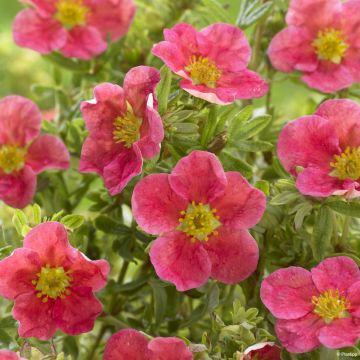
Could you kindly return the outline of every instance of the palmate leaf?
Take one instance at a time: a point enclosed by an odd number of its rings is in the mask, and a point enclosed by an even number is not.
[[[256,22],[269,13],[273,5],[272,1],[268,1],[264,3],[260,0],[241,0],[239,13],[236,22],[237,25],[244,29],[244,28],[248,27]]]

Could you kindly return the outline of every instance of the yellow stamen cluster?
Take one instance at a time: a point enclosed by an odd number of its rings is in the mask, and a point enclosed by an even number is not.
[[[37,278],[31,282],[34,285],[37,292],[37,297],[41,299],[45,303],[50,299],[56,299],[59,297],[62,299],[71,294],[69,288],[71,284],[72,280],[70,275],[72,271],[65,271],[63,267],[50,267],[50,265],[46,265],[45,267],[42,267],[40,272],[36,274]]]
[[[218,235],[218,232],[215,230],[222,224],[219,220],[219,216],[216,215],[216,209],[211,209],[210,205],[205,204],[201,203],[197,204],[193,201],[188,207],[186,211],[182,211],[181,214],[182,215],[179,219],[180,224],[177,229],[187,234],[191,239],[194,243],[197,240],[204,241],[208,241],[210,235]]]
[[[19,147],[15,145],[0,145],[0,169],[7,174],[10,174],[14,172],[19,171],[24,167],[25,161],[26,149]]]
[[[86,23],[87,17],[90,11],[88,7],[83,4],[83,0],[58,0],[55,6],[57,10],[55,14],[55,18],[66,28],[70,29],[76,26],[84,26]]]
[[[334,290],[331,289],[326,291],[318,297],[314,296],[312,298],[312,303],[315,307],[313,312],[323,318],[325,322],[330,323],[333,319],[343,318],[349,316],[347,311],[350,307],[350,303],[345,297],[341,295],[338,289]]]
[[[345,151],[342,154],[334,156],[334,161],[329,164],[335,169],[330,174],[337,177],[341,180],[349,179],[356,180],[360,179],[360,147],[356,148],[351,148],[347,147]]]
[[[317,37],[312,44],[319,59],[322,60],[326,60],[332,62],[336,64],[340,64],[349,46],[346,42],[342,31],[331,28],[327,28],[318,32]]]
[[[215,88],[217,82],[222,75],[222,71],[217,67],[215,63],[208,58],[200,56],[192,56],[189,65],[185,68],[189,73],[192,80],[194,84],[200,84],[205,85],[211,88]]]

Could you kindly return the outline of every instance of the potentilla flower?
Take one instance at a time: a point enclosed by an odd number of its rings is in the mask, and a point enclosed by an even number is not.
[[[143,334],[136,330],[132,329],[124,329],[111,336],[106,345],[103,359],[106,360],[192,360],[193,356],[183,340],[175,337],[157,337],[149,341]]]
[[[156,44],[153,48],[153,54],[162,59],[169,68],[184,79],[180,82],[180,86],[186,91],[195,96],[206,100],[210,102],[222,105],[231,103],[238,99],[249,99],[261,97],[268,91],[268,85],[258,74],[247,69],[251,55],[251,49],[245,35],[239,28],[227,24],[217,23],[198,31],[188,24],[178,24],[171,29],[164,30],[165,41]]]
[[[13,27],[13,34],[15,42],[20,46],[29,48],[44,54],[48,54],[54,51],[60,51],[64,56],[77,58],[85,60],[90,59],[106,50],[107,46],[107,40],[116,41],[127,32],[135,14],[135,8],[133,0],[22,0],[31,7],[23,10],[16,16]]]
[[[95,87],[94,92],[95,99],[81,103],[81,109],[90,135],[83,145],[80,163],[80,172],[95,172],[104,178],[105,185],[112,195],[120,193],[129,181],[135,176],[141,174],[143,159],[150,159],[160,152],[160,144],[164,136],[162,121],[156,109],[157,103],[154,92],[155,87],[160,80],[160,74],[157,69],[144,66],[139,66],[129,71],[124,80],[124,88],[110,83],[104,83]]]
[[[322,345],[336,349],[348,346],[354,346],[360,338],[360,271],[357,265],[350,257],[335,257],[324,260],[310,271],[299,267],[291,267],[275,271],[263,281],[261,288],[261,298],[264,304],[277,319],[275,327],[276,333],[283,346],[290,352],[299,353],[311,351]]]
[[[286,170],[296,177],[296,185],[300,192],[306,195],[325,197],[332,195],[343,195],[349,198],[360,196],[360,107],[356,102],[345,99],[336,100],[329,100],[320,105],[314,115],[302,117],[287,124],[280,133],[278,144],[278,155]]]
[[[224,283],[230,284],[237,283],[251,275],[256,268],[258,260],[258,245],[247,230],[260,221],[264,211],[266,202],[264,194],[250,185],[238,172],[225,172],[216,156],[208,152],[194,150],[191,154],[181,159],[170,174],[153,174],[145,177],[135,187],[132,199],[132,207],[134,218],[142,229],[151,234],[160,235],[151,246],[150,257],[157,273],[160,278],[174,283],[179,292],[204,285],[210,276]]]
[[[0,360],[26,360],[26,359],[21,357],[16,353],[12,351],[6,350],[0,350]]]
[[[7,96],[0,101],[0,199],[12,207],[22,208],[31,202],[35,192],[36,186],[36,175],[47,169],[65,169],[69,167],[70,156],[68,151],[62,141],[57,137],[50,135],[40,135],[40,131],[42,115],[37,106],[31,101],[25,98],[18,96]]]
[[[93,294],[105,286],[109,267],[108,261],[103,260],[91,261],[69,244],[67,231],[62,224],[55,222],[47,222],[37,226],[26,235],[22,248],[16,249],[11,255],[0,262],[0,295],[14,302],[13,315],[15,319],[19,321],[19,335],[23,337],[35,337],[42,340],[46,340],[52,337],[58,329],[70,335],[75,335],[92,330],[95,319],[102,313],[102,305]]]
[[[291,72],[297,70],[303,73],[302,80],[309,86],[323,92],[330,93],[349,87],[355,82],[360,82],[360,49],[358,41],[360,33],[360,0],[352,0],[344,2],[340,0],[292,0],[290,4],[286,19],[288,26],[275,36],[271,42],[268,53],[273,66],[281,72]]]

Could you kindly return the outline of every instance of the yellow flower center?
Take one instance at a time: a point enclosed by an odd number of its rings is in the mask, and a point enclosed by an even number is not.
[[[19,147],[15,145],[0,145],[0,167],[6,174],[10,174],[17,171],[21,170],[24,166],[25,162],[26,149]]]
[[[210,235],[216,235],[219,233],[215,230],[221,225],[219,218],[216,214],[216,209],[211,209],[210,205],[205,205],[201,203],[197,204],[193,201],[188,207],[186,211],[181,212],[182,217],[179,218],[179,226],[176,228],[190,236],[192,241],[194,242],[197,240],[204,241],[208,241]]]
[[[47,302],[49,298],[53,299],[57,299],[59,297],[63,299],[65,296],[70,294],[70,290],[67,288],[71,285],[72,279],[70,275],[72,271],[65,271],[63,267],[51,267],[48,265],[44,266],[46,267],[42,267],[40,272],[36,274],[37,279],[32,281],[32,283],[38,292],[36,297],[41,298],[43,302]]]
[[[340,155],[334,155],[334,161],[329,164],[335,169],[331,173],[331,175],[335,176],[342,180],[348,179],[357,180],[360,178],[360,147],[356,148],[352,148],[347,147],[345,151]]]
[[[114,126],[113,136],[113,140],[117,143],[124,143],[124,146],[130,148],[134,142],[136,142],[140,137],[140,128],[143,121],[137,117],[134,113],[130,105],[128,104],[127,112],[124,115],[116,117],[113,124]]]
[[[208,58],[200,56],[192,56],[189,65],[185,68],[190,74],[190,76],[194,84],[200,84],[205,85],[211,88],[215,88],[217,82],[222,75],[222,71],[217,67],[215,63]]]
[[[350,307],[350,303],[345,297],[341,295],[338,289],[334,290],[331,289],[326,291],[318,297],[314,296],[312,298],[312,303],[315,307],[313,312],[323,318],[325,322],[330,323],[333,319],[343,318],[349,316],[347,311]]]
[[[83,4],[83,0],[58,0],[55,6],[57,10],[55,17],[64,27],[70,29],[76,26],[82,26],[86,24],[87,17],[89,13],[90,9]]]
[[[312,44],[319,59],[322,60],[326,60],[332,62],[336,64],[340,64],[349,46],[346,42],[343,35],[342,31],[331,28],[327,28],[318,32],[317,37]]]

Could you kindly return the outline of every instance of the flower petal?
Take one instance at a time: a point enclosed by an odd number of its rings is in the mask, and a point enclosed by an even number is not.
[[[244,280],[250,276],[256,269],[259,256],[259,249],[257,243],[249,233],[245,230],[232,229],[224,227],[218,228],[218,235],[209,237],[208,241],[203,244],[209,256],[211,263],[211,277],[212,277],[221,282],[228,284],[234,284]]]
[[[136,221],[143,230],[151,234],[158,234],[170,231],[174,229],[178,226],[181,215],[180,212],[186,209],[188,202],[177,195],[170,187],[167,174],[152,174],[145,177],[135,185],[132,197],[132,209],[133,215]]]
[[[40,135],[30,146],[27,155],[26,160],[26,164],[30,166],[36,174],[37,174],[47,169],[68,169],[70,162],[70,155],[65,145],[58,137],[50,135]]]
[[[226,175],[218,158],[213,153],[202,151],[193,151],[191,154],[181,159],[173,169],[172,173],[169,176],[169,182],[171,187],[177,194],[190,202],[194,201],[196,202],[209,203],[224,193],[227,183]]]
[[[172,337],[166,337],[168,338],[161,337],[157,337],[149,342],[148,347],[151,353],[150,356],[150,360],[192,360],[193,356],[191,352],[184,342],[184,341],[178,338]]]
[[[212,208],[215,208],[222,224],[230,228],[237,229],[245,229],[250,228],[257,224],[261,219],[265,210],[266,202],[266,198],[263,192],[251,186],[245,178],[238,172],[226,172],[227,186],[223,195],[215,199],[211,204]]]
[[[0,350],[0,358],[3,360],[27,360],[22,357],[20,357],[15,352],[7,350]]]
[[[307,270],[300,267],[290,267],[288,268],[280,269],[274,272],[263,280],[261,287],[261,299],[262,301],[275,317],[283,319],[297,319],[304,316],[313,310],[312,297],[318,295],[318,292],[312,280],[311,273]]]
[[[350,314],[355,317],[360,318],[360,281],[354,283],[348,290],[347,294],[347,298],[351,306],[349,310]]]
[[[8,96],[0,100],[0,111],[1,115],[0,124],[0,144],[15,144],[22,147],[39,135],[41,124],[41,113],[37,105],[30,100],[19,96]]]
[[[162,280],[168,281],[174,284],[178,291],[184,291],[204,285],[207,281],[210,275],[211,269],[211,264],[207,253],[199,241],[194,242],[182,232],[175,231],[164,234],[156,239],[151,248],[150,253],[150,258],[157,274]]]
[[[188,63],[190,58],[186,58],[182,52],[180,47],[178,47],[176,43],[174,43],[167,41],[163,41],[154,45],[152,49],[152,54],[161,59],[173,72],[177,73],[182,72],[180,73],[184,74],[184,69]]]

